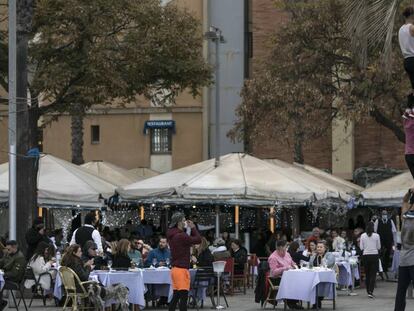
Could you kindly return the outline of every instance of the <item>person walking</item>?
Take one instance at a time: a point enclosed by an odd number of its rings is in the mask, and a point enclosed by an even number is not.
[[[186,221],[185,217],[183,213],[177,212],[172,216],[168,232],[167,233],[167,237],[171,253],[171,263],[172,267],[171,271],[171,275],[173,290],[173,296],[169,306],[169,311],[174,311],[179,302],[179,311],[186,311],[187,307],[188,295],[190,287],[190,274],[189,270],[190,264],[190,252],[191,246],[201,243],[201,237],[192,221]],[[191,235],[187,235],[186,230],[187,226],[191,228]]]
[[[363,262],[365,270],[366,278],[366,287],[367,293],[369,298],[374,298],[373,291],[374,291],[376,276],[378,270],[379,262],[379,251],[381,248],[380,236],[374,232],[374,222],[369,222],[366,229],[366,232],[361,235],[360,243],[360,247],[363,252]]]
[[[387,279],[388,277],[387,272],[392,262],[391,258],[393,249],[397,244],[397,232],[395,224],[388,214],[387,210],[383,210],[381,213],[381,219],[377,219],[374,223],[374,232],[378,233],[380,237],[381,247],[381,260],[384,273]]]

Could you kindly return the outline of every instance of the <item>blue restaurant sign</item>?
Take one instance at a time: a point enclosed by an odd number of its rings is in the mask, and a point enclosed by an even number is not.
[[[172,129],[172,132],[175,133],[175,121],[171,120],[152,120],[150,121],[146,121],[144,127],[144,134],[147,134],[149,129],[160,129],[168,128]]]

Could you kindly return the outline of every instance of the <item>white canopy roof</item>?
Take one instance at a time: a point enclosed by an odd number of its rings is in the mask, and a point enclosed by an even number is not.
[[[277,201],[281,203],[302,204],[303,202],[333,198],[347,201],[351,196],[347,189],[335,187],[332,183],[324,182],[303,169],[281,161],[272,161],[272,163],[244,154],[228,154],[221,157],[220,166],[214,168],[214,159],[212,159],[179,169],[126,186],[117,190],[124,199],[154,199],[158,197],[193,200],[231,201],[249,204],[253,201],[260,205],[267,205],[271,202]],[[360,188],[355,186],[358,191]]]
[[[142,177],[142,179],[146,179],[152,177],[160,175],[160,172],[147,168],[143,167],[137,167],[139,168],[135,168],[128,171],[131,172],[139,177]]]
[[[113,194],[117,186],[107,181],[102,179],[83,168],[66,161],[50,155],[45,155],[40,158],[39,164],[38,183],[38,200],[39,204],[54,206],[79,206],[85,208],[92,208],[101,207],[103,203],[100,197],[107,198]],[[8,163],[0,164],[0,197],[8,198]]]
[[[361,194],[365,205],[376,206],[394,206],[398,207],[402,205],[402,200],[408,189],[414,187],[414,183],[413,178],[410,172],[406,170],[406,172],[400,174],[385,180],[365,189]]]
[[[102,161],[91,161],[80,166],[85,168],[100,177],[118,186],[122,186],[130,184],[145,179],[142,177],[140,177],[132,172],[120,167],[108,162]]]

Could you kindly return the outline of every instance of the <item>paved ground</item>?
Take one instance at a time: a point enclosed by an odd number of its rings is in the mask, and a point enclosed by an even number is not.
[[[369,310],[382,311],[389,311],[394,309],[394,301],[396,289],[396,283],[392,283],[379,281],[376,289],[374,293],[376,297],[375,299],[368,298],[364,289],[357,289],[355,292],[359,295],[355,296],[347,296],[346,292],[338,291],[337,306],[336,310],[343,311],[365,311]],[[255,303],[253,290],[250,290],[246,295],[240,294],[236,294],[232,297],[228,297],[230,309],[243,311],[254,310],[261,310],[260,305]],[[46,310],[48,311],[61,310],[61,308],[57,308],[52,305],[51,301],[45,309],[37,300],[29,310]],[[414,310],[414,300],[407,300],[407,305],[406,310],[410,311]],[[328,310],[332,308],[332,302],[325,302],[322,307],[323,309]],[[210,310],[210,305],[208,302],[204,309],[206,310]],[[162,309],[154,309],[150,308],[147,310],[167,310],[166,308]],[[271,310],[272,306],[268,304],[267,309]],[[279,310],[283,309],[283,305],[276,308]],[[15,309],[10,309],[6,308],[6,310],[17,310]],[[24,308],[20,308],[20,310],[24,310]]]

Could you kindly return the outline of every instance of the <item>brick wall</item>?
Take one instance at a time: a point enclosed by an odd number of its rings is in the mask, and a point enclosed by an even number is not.
[[[405,169],[404,154],[404,145],[397,140],[391,131],[381,126],[372,120],[355,126],[355,169],[363,166],[380,167],[390,167],[394,168]],[[252,18],[253,46],[253,54],[252,63],[253,75],[259,64],[267,54],[269,50],[271,36],[288,20],[288,15],[282,11],[276,8],[272,0],[251,0]],[[331,132],[329,129],[325,136],[314,141],[310,141],[305,145],[304,152],[305,163],[321,168],[331,169],[332,163],[332,151]],[[252,143],[252,151],[254,155],[262,158],[277,158],[287,161],[292,162],[293,158],[293,147],[286,144],[276,143],[270,139],[263,138]],[[263,131],[267,131],[264,127]]]

